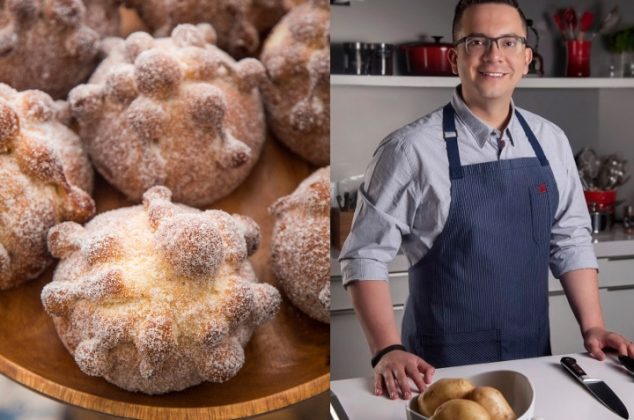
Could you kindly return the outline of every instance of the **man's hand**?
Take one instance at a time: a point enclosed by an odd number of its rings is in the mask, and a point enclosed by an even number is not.
[[[374,354],[390,345],[401,343],[394,316],[388,283],[384,281],[356,281],[349,286],[354,306],[369,343],[370,350]],[[393,350],[383,355],[374,369],[374,391],[376,395],[386,395],[391,399],[401,398],[410,399],[411,393],[408,377],[412,380],[421,392],[426,388],[426,384],[430,383],[435,370],[432,366],[414,354],[399,350]]]
[[[395,399],[399,396],[403,399],[407,399],[411,398],[411,392],[408,379],[409,377],[415,383],[420,392],[424,391],[428,384],[430,384],[435,370],[432,366],[419,357],[411,353],[399,350],[394,350],[384,355],[374,369],[374,386],[376,395],[387,395],[388,398]]]
[[[634,357],[634,344],[621,335],[614,332],[609,331],[604,328],[599,327],[595,327],[589,329],[583,333],[584,341],[584,345],[590,354],[590,355],[599,360],[604,360],[606,356],[602,349],[607,347],[618,351],[619,355],[626,355],[630,357]]]

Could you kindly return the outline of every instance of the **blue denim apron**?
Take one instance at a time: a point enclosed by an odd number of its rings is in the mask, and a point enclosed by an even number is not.
[[[453,108],[449,103],[443,110],[443,127],[450,167],[451,199],[448,218],[442,231],[427,254],[409,270],[410,294],[406,306],[402,330],[403,343],[408,349],[436,367],[453,366],[550,355],[548,304],[549,241],[553,222],[558,203],[558,190],[548,162],[535,136],[520,113],[515,112],[537,157],[502,160],[462,166],[459,155]]]

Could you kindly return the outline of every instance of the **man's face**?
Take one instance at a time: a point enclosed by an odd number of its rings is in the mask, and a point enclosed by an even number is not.
[[[462,94],[466,102],[483,105],[488,102],[499,100],[510,101],[514,88],[528,71],[528,66],[532,58],[532,51],[524,45],[519,46],[517,52],[498,47],[494,41],[489,48],[470,49],[468,54],[464,41],[450,51],[449,56],[453,72],[459,75],[462,86]],[[505,35],[511,35],[526,37],[521,17],[516,9],[508,5],[502,4],[489,3],[472,6],[465,10],[457,29],[456,40],[472,35],[482,35],[493,38]]]

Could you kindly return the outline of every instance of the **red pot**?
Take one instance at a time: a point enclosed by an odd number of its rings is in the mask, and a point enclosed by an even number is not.
[[[451,44],[439,42],[442,37],[433,37],[436,42],[428,43],[414,43],[402,45],[399,47],[405,58],[408,74],[413,75],[436,76],[454,76],[449,62],[448,55],[449,50],[454,46]]]

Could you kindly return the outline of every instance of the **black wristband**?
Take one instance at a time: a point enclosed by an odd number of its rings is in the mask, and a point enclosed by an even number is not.
[[[406,351],[406,349],[403,345],[399,344],[395,344],[386,347],[381,350],[377,352],[371,360],[371,365],[373,369],[378,363],[383,356],[388,353],[395,350],[399,350]]]

